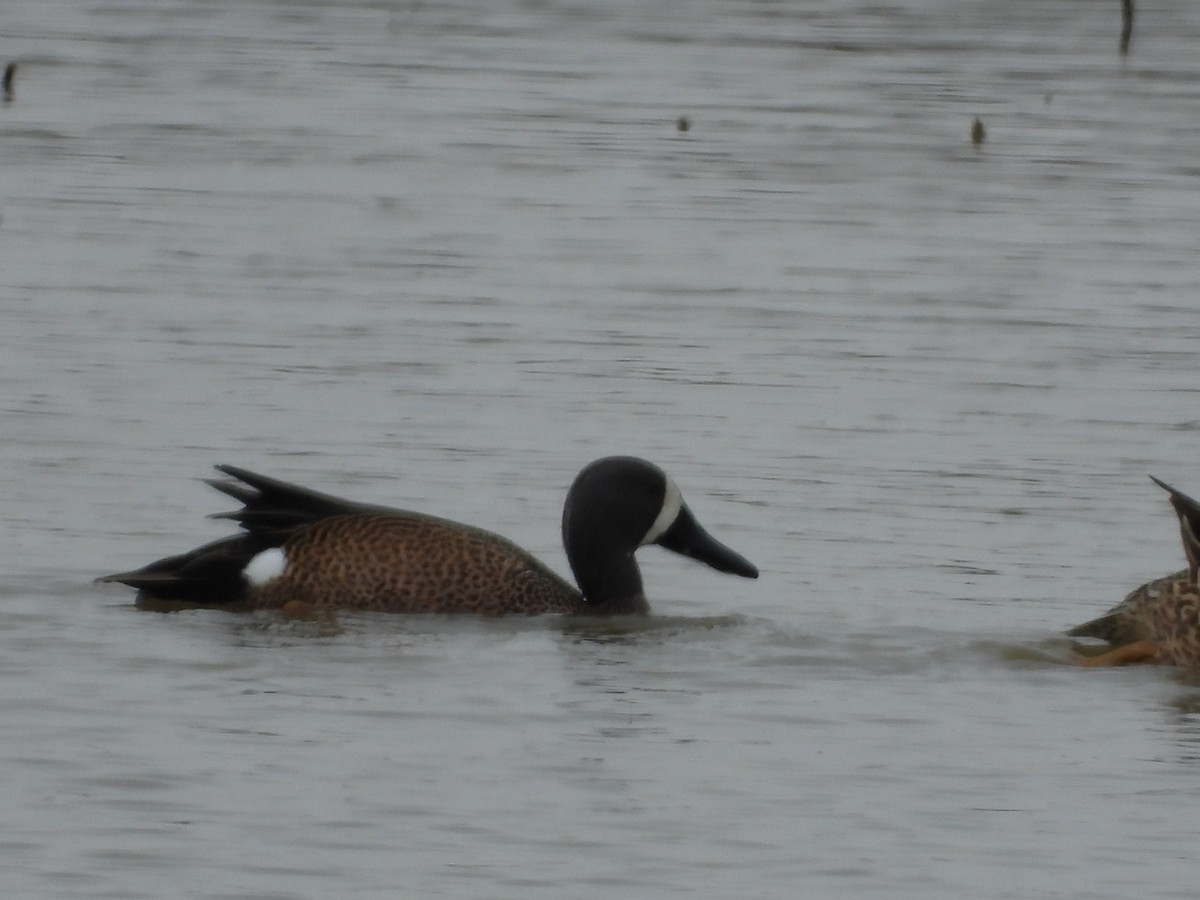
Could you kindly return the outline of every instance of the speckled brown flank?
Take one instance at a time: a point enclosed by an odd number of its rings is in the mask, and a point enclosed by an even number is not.
[[[251,606],[275,609],[292,600],[318,607],[402,613],[463,613],[485,615],[580,612],[583,600],[573,587],[514,544],[495,534],[419,516],[359,515],[329,517],[305,527],[282,545],[288,562],[283,575],[251,593]]]
[[[1071,629],[1068,633],[1073,636],[1097,638],[1114,645],[1122,645],[1150,639],[1149,623],[1156,612],[1158,606],[1187,591],[1188,571],[1182,570],[1171,575],[1152,580],[1131,591],[1122,601],[1102,616]]]
[[[1134,590],[1117,606],[1103,616],[1072,629],[1069,633],[1073,635],[1098,638],[1118,647],[1143,642],[1154,644],[1156,661],[1185,668],[1200,668],[1200,597],[1190,581],[1188,569],[1143,584]]]
[[[1146,638],[1157,646],[1159,662],[1187,668],[1200,668],[1200,597],[1187,578],[1183,577],[1173,581],[1169,589],[1151,606],[1139,611]]]

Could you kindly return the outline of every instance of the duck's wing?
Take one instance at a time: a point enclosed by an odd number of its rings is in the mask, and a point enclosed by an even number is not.
[[[374,520],[438,523],[442,520],[384,506],[355,502],[229,465],[218,465],[217,469],[229,478],[208,480],[207,484],[244,504],[239,510],[215,514],[212,518],[236,520],[243,532],[207,544],[187,552],[159,559],[139,569],[103,576],[96,581],[123,583],[139,591],[139,602],[144,599],[197,606],[231,606],[245,601],[247,594],[246,566],[262,551],[284,545],[290,538],[322,521],[337,517],[361,517]]]
[[[1169,604],[1182,593],[1188,574],[1187,569],[1146,583],[1133,590],[1117,605],[1101,616],[1070,629],[1067,634],[1074,637],[1089,637],[1099,639],[1118,646],[1142,640],[1153,640],[1154,622],[1162,616],[1164,606]]]
[[[1067,631],[1068,636],[1095,638],[1116,646],[1124,645],[1141,639],[1137,622],[1122,605],[1102,616],[1079,625]]]
[[[405,515],[402,511],[386,507],[352,501],[320,492],[230,465],[216,465],[216,469],[232,479],[211,479],[206,481],[210,486],[242,503],[242,509],[212,515],[211,518],[235,520],[245,530],[253,532],[281,532],[334,516],[367,513]]]

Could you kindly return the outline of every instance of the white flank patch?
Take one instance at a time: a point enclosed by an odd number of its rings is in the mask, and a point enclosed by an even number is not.
[[[666,480],[666,487],[661,509],[656,519],[641,541],[641,545],[651,544],[663,535],[674,523],[679,514],[683,502],[679,489],[669,476],[664,476]]]
[[[262,586],[283,574],[287,565],[287,558],[282,549],[277,547],[265,550],[253,557],[243,570],[243,576],[254,586]]]

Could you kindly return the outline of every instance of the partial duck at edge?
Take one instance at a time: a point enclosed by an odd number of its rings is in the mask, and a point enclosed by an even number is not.
[[[96,581],[121,583],[138,590],[137,605],[150,609],[210,607],[243,609],[276,608],[291,612],[350,609],[403,613],[456,613],[485,615],[559,613],[589,615],[646,614],[649,609],[634,551],[653,543],[736,576],[757,578],[756,566],[706,533],[691,513],[674,482],[657,466],[635,457],[607,457],[592,462],[579,473],[567,494],[562,519],[563,543],[578,589],[509,540],[485,530],[428,515],[346,500],[227,465],[216,466],[229,480],[210,480],[209,485],[244,504],[239,510],[214,516],[238,521],[242,532],[131,571],[104,576]]]
[[[1067,631],[1070,636],[1095,638],[1108,642],[1114,648],[1100,655],[1081,659],[1081,665],[1104,666],[1146,661],[1200,670],[1200,586],[1197,581],[1200,564],[1200,503],[1151,475],[1152,480],[1169,493],[1171,503],[1179,520],[1180,532],[1188,568],[1142,585],[1133,591],[1119,604],[1104,615]]]

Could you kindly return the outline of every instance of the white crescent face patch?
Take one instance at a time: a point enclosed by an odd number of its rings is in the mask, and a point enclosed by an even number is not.
[[[254,556],[244,568],[242,574],[252,586],[259,587],[281,576],[286,569],[288,561],[284,551],[280,548],[276,547],[265,550]]]
[[[679,514],[683,503],[680,491],[672,479],[666,475],[665,493],[659,514],[641,541],[640,546],[652,544],[662,536],[674,523]]]

